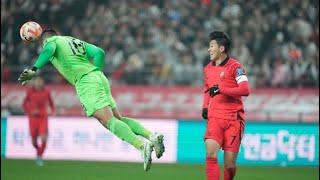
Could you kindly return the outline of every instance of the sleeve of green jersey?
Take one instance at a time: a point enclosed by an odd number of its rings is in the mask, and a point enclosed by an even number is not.
[[[105,54],[104,50],[92,44],[88,43],[86,43],[86,53],[87,53],[89,58],[92,59],[93,59],[93,64],[97,67],[102,71],[105,63]]]
[[[47,43],[46,43],[43,49],[35,63],[34,66],[35,67],[38,69],[40,69],[45,65],[50,62],[50,61],[54,54],[56,49],[56,44],[53,42],[49,42]]]

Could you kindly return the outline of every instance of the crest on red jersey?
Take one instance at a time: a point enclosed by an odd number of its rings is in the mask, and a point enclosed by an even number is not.
[[[225,78],[225,74],[222,70],[222,72],[220,72],[220,79],[223,80]]]

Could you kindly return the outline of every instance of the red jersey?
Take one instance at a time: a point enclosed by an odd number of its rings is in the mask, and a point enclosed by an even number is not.
[[[210,62],[209,64],[204,67],[204,89],[203,104],[203,108],[208,108],[209,115],[221,114],[221,116],[227,116],[229,112],[233,116],[236,114],[232,112],[244,112],[243,104],[241,96],[246,96],[249,94],[248,87],[248,80],[242,65],[235,59],[227,57],[219,66],[216,66],[214,62]],[[221,93],[213,97],[210,96],[207,90],[214,85],[218,85]],[[244,91],[239,86],[242,83],[247,85]]]
[[[51,112],[54,111],[54,105],[51,97],[50,92],[48,89],[36,90],[33,88],[31,88],[27,90],[26,96],[24,100],[23,105],[24,110],[29,117],[47,117],[48,115],[48,105],[51,109]]]

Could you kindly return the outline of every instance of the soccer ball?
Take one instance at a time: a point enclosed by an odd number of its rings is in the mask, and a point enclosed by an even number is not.
[[[42,32],[42,28],[41,27],[38,23],[31,21],[30,21],[23,24],[20,29],[20,36],[23,41],[30,42],[34,41],[40,37]]]

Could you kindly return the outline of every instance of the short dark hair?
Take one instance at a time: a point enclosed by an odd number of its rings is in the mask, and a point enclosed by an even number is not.
[[[46,28],[42,31],[41,36],[42,37],[43,37],[45,33],[54,34],[54,35],[58,35],[57,31],[51,28]]]
[[[225,47],[225,53],[229,53],[228,52],[231,46],[231,40],[228,35],[223,32],[219,31],[215,31],[211,32],[209,36],[210,36],[210,40],[216,40],[219,46],[221,46],[221,45]]]

